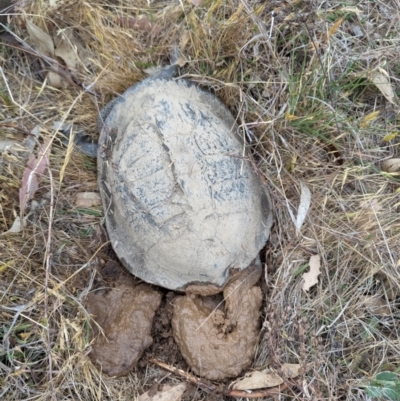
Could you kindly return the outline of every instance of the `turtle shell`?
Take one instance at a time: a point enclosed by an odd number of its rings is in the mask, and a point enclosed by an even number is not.
[[[228,279],[230,269],[245,269],[252,261],[267,241],[272,223],[271,202],[265,186],[254,170],[250,160],[244,153],[245,143],[238,135],[238,128],[232,115],[217,97],[188,81],[159,78],[148,78],[132,87],[114,102],[103,122],[99,141],[98,168],[99,183],[107,228],[113,248],[121,261],[130,272],[147,282],[175,290],[184,290],[188,285],[209,284],[222,287]]]

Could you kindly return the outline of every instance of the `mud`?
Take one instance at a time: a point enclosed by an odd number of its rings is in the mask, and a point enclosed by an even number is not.
[[[145,351],[152,343],[151,331],[155,313],[161,302],[161,294],[148,284],[137,284],[124,274],[118,274],[117,278],[112,276],[111,281],[115,281],[111,287],[96,290],[88,295],[86,303],[86,309],[93,317],[91,324],[91,339],[94,339],[90,355],[91,361],[109,376],[120,376],[129,373]],[[111,277],[106,277],[108,272],[106,268],[103,276],[109,282]]]
[[[240,275],[226,286],[222,296],[217,295],[206,297],[191,294],[183,297],[177,297],[174,301],[174,309],[172,321],[172,328],[174,340],[178,345],[184,359],[196,374],[211,380],[220,380],[231,377],[236,377],[245,369],[249,367],[253,359],[258,340],[260,311],[262,300],[262,293],[260,288],[255,285],[260,276],[260,269],[252,268]]]

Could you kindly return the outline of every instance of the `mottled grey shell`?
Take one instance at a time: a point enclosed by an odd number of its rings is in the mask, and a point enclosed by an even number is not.
[[[106,226],[115,252],[128,270],[143,280],[169,289],[182,290],[189,284],[211,284],[221,287],[225,284],[231,268],[242,269],[247,267],[266,243],[272,222],[270,198],[261,180],[255,173],[247,157],[243,157],[244,144],[238,135],[238,129],[231,114],[218,98],[185,80],[149,78],[128,89],[113,105],[103,123],[99,143],[98,165],[99,185],[105,213]]]

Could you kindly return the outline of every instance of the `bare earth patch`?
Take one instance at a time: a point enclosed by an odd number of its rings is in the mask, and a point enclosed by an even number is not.
[[[86,301],[86,309],[93,317],[91,324],[91,336],[94,340],[91,351],[89,355],[96,366],[109,376],[119,376],[128,374],[133,368],[146,349],[151,345],[153,341],[150,335],[155,313],[161,302],[161,293],[149,285],[134,283],[133,279],[124,272],[114,283],[112,288],[99,289],[90,293]]]
[[[254,357],[256,344],[258,343],[260,310],[263,297],[260,287],[254,285],[259,280],[260,274],[254,274],[250,277],[243,276],[229,283],[224,289],[223,296],[212,296],[206,297],[195,295],[180,297],[174,300],[174,314],[172,320],[172,325],[174,338],[184,358],[193,371],[199,376],[212,380],[220,380],[232,377],[236,377],[245,369],[249,367]]]

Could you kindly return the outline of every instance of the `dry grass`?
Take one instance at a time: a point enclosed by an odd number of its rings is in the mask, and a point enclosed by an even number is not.
[[[15,126],[30,131],[40,123],[42,137],[53,138],[49,172],[45,172],[30,208],[29,222],[23,232],[0,237],[0,398],[8,400],[108,400],[132,400],[164,373],[152,366],[118,379],[104,377],[89,363],[87,317],[81,303],[91,285],[93,262],[103,242],[101,231],[102,211],[97,208],[80,209],[75,206],[76,193],[97,190],[95,163],[79,153],[68,154],[52,128],[53,121],[71,121],[96,139],[96,123],[99,107],[143,77],[145,68],[167,64],[174,46],[178,45],[187,62],[180,74],[215,92],[236,116],[244,135],[251,139],[254,151],[275,203],[275,225],[266,253],[268,294],[264,326],[255,366],[269,364],[278,368],[283,362],[302,363],[305,375],[297,381],[297,386],[281,395],[280,400],[367,400],[364,387],[378,372],[398,369],[400,357],[399,328],[400,271],[399,172],[382,172],[382,161],[400,157],[398,103],[392,105],[371,80],[376,71],[388,77],[395,93],[400,93],[400,5],[398,0],[374,1],[299,1],[205,0],[200,8],[187,1],[101,0],[94,2],[60,0],[51,8],[47,1],[34,1],[10,15],[8,28],[22,40],[27,40],[26,18],[48,33],[70,27],[86,49],[90,62],[75,75],[96,97],[71,84],[57,90],[43,83],[26,54],[5,44],[0,47],[0,66],[3,72],[0,81],[0,139],[13,138],[20,141],[24,136]],[[0,233],[9,229],[19,212],[18,193],[26,160],[16,154],[4,153],[0,165]],[[312,192],[312,204],[301,232],[297,234],[288,209],[297,212],[302,181]],[[301,290],[302,274],[312,254],[320,254],[323,268],[318,284],[307,293]],[[153,25],[153,32],[134,24],[132,18],[146,17]]]

